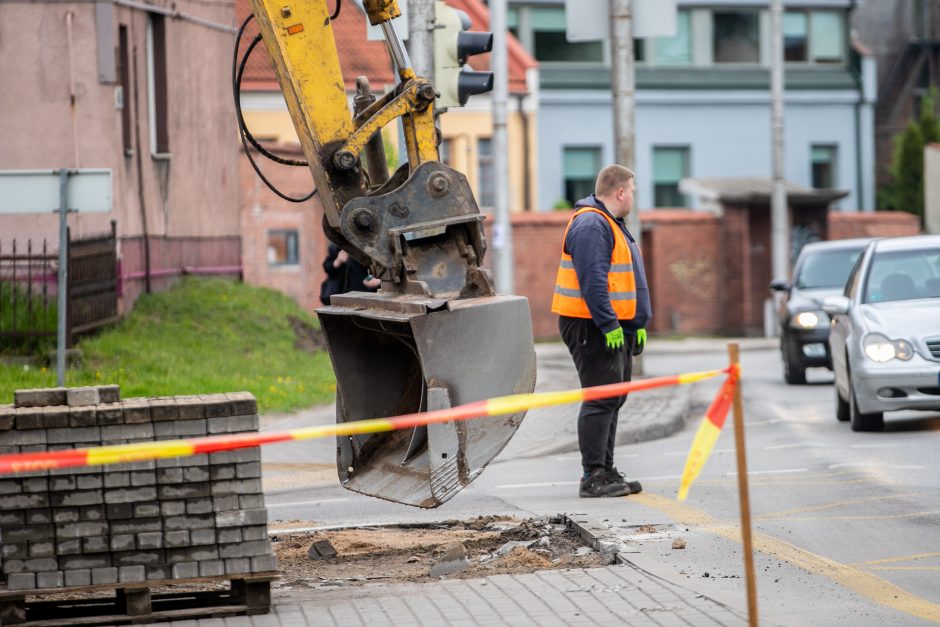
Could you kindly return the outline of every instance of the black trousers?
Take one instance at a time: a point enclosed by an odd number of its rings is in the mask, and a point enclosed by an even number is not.
[[[625,331],[625,343],[622,351],[608,352],[604,335],[591,319],[580,319],[561,316],[559,320],[560,333],[571,354],[578,373],[581,386],[588,387],[630,381],[632,374],[632,346],[635,341],[635,335]],[[626,400],[626,396],[601,400],[587,401],[582,404],[578,419],[578,434],[583,468],[586,473],[598,467],[609,468],[615,466],[613,460],[619,411]]]

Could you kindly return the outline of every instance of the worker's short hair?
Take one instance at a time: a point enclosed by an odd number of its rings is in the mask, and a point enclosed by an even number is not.
[[[603,168],[598,175],[595,187],[595,195],[600,196],[607,196],[621,187],[626,188],[630,180],[635,177],[634,172],[624,166],[617,164],[612,164]]]

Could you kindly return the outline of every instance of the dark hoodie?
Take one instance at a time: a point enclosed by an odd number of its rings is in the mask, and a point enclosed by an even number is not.
[[[610,302],[608,291],[608,276],[614,244],[614,236],[606,219],[592,212],[587,212],[578,216],[571,224],[564,243],[564,249],[572,257],[581,292],[596,326],[605,334],[617,328],[618,320]],[[652,316],[647,279],[639,247],[621,219],[615,218],[594,194],[575,203],[576,208],[591,207],[602,210],[618,224],[625,235],[632,254],[636,286],[637,306],[635,318],[618,322],[625,331],[632,333],[647,326]]]

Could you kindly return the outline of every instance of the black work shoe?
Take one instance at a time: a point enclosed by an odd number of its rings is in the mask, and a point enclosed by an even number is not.
[[[630,491],[628,494],[636,494],[642,492],[642,487],[639,481],[630,481],[626,479],[625,475],[619,472],[615,466],[606,470],[606,474],[608,481],[618,481],[629,487]]]
[[[582,497],[590,498],[605,497],[618,497],[630,494],[630,487],[618,480],[612,481],[608,479],[607,472],[604,468],[595,468],[587,478],[581,480],[579,494]]]

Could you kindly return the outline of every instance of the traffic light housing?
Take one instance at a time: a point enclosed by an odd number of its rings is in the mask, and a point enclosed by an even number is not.
[[[492,51],[493,37],[492,32],[467,32],[472,24],[470,18],[464,12],[449,6],[441,0],[436,0],[435,5],[435,28],[433,33],[434,47],[434,83],[439,94],[436,105],[437,108],[464,106],[471,95],[489,92],[493,87],[493,73],[488,71],[474,71],[462,69],[470,56]]]

